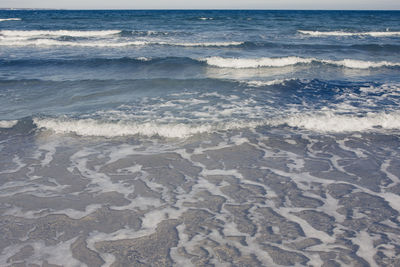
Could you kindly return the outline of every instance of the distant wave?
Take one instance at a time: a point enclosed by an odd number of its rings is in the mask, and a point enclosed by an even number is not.
[[[384,67],[393,67],[400,66],[400,63],[391,62],[385,61],[373,62],[375,61],[367,61],[348,59],[343,59],[345,60],[340,60],[336,61],[332,60],[320,60],[320,62],[324,63],[329,64],[346,67],[346,68],[361,69],[375,68]]]
[[[165,36],[182,36],[191,35],[191,33],[190,32],[180,31],[174,31],[176,30],[171,31],[165,30],[167,31],[156,31],[150,30],[146,31],[136,30],[123,30],[118,34],[122,37],[133,37],[131,36],[138,37],[158,36],[164,37]]]
[[[87,42],[82,42],[60,41],[52,39],[37,39],[35,40],[7,40],[0,42],[0,46],[63,46],[86,47],[114,47],[137,46],[142,46],[147,44],[147,42],[140,41],[122,42],[97,41]]]
[[[248,68],[271,67],[281,67],[299,64],[302,63],[310,63],[315,59],[311,58],[292,57],[270,58],[253,58],[255,59],[247,58],[234,58],[212,57],[201,59],[199,61],[205,61],[208,65],[223,68]]]
[[[172,46],[193,47],[218,47],[237,46],[243,44],[239,42],[203,42],[197,43],[181,42],[183,43],[175,42],[167,42],[159,41],[161,42],[141,41],[117,42],[102,41],[82,42],[61,41],[49,39],[36,39],[38,40],[20,41],[17,40],[13,41],[4,41],[0,43],[0,45],[5,46],[33,46],[69,46],[92,47],[116,47],[135,46],[158,45]]]
[[[264,42],[257,42],[245,41],[241,47],[250,49],[257,48],[268,48],[291,49],[316,49],[345,50],[352,49],[364,51],[385,51],[395,53],[400,53],[400,45],[398,44],[369,43],[363,43],[348,45],[350,44],[342,44],[338,43],[333,45],[334,44],[309,43],[308,44],[304,43],[296,43]]]
[[[265,58],[232,58],[212,57],[207,58],[200,59],[200,61],[205,61],[208,65],[223,68],[234,68],[238,69],[243,68],[250,68],[273,67],[282,67],[295,65],[300,64],[305,64],[318,63],[334,65],[349,68],[359,69],[363,69],[383,67],[393,67],[400,66],[400,63],[395,62],[381,61],[377,62],[371,61],[366,61],[350,59],[338,60],[326,60],[314,58],[289,57],[273,58],[263,57]]]
[[[134,46],[157,45],[193,47],[214,47],[239,46],[244,44],[244,42],[231,41],[204,42],[167,41],[150,39],[133,39],[119,38],[128,35],[133,35],[137,32],[129,31],[112,30],[90,31],[83,31],[61,30],[52,31],[40,30],[23,31],[17,30],[2,30],[0,33],[0,38],[2,41],[0,45],[5,46],[70,46],[93,47],[115,47]],[[61,37],[88,38],[98,38],[96,39],[72,40],[60,40]],[[149,35],[157,34],[157,32],[149,31],[145,33]]]
[[[217,47],[238,46],[243,43],[237,42],[201,42],[197,43],[183,42],[182,43],[176,42],[152,41],[135,41],[121,42],[99,41],[81,42],[61,41],[49,39],[36,39],[38,40],[20,41],[14,41],[4,42],[0,43],[0,45],[7,46],[64,46],[90,47],[116,47],[137,46],[156,45],[171,46],[194,47]]]
[[[134,58],[126,57],[120,58],[98,58],[76,59],[67,60],[53,59],[49,59],[37,60],[33,59],[15,60],[0,60],[0,65],[5,66],[15,66],[22,65],[26,66],[55,65],[77,65],[82,66],[86,65],[95,67],[106,64],[141,65],[164,64],[168,65],[173,64],[176,66],[180,66],[196,65],[200,66],[205,65],[218,68],[245,69],[268,68],[275,68],[293,66],[300,64],[313,66],[312,64],[354,69],[369,69],[386,67],[391,68],[396,67],[400,67],[400,62],[378,61],[367,61],[352,59],[335,60],[311,58],[290,57],[274,58],[225,58],[219,57],[201,58],[179,57],[161,57],[157,58],[145,57],[138,57]],[[257,82],[261,87],[264,82],[267,86],[271,81],[257,81],[250,85],[255,86]]]
[[[65,36],[78,37],[100,37],[118,34],[122,31],[116,30],[111,30],[89,31],[83,31],[61,30],[56,30],[52,31],[42,30],[31,30],[27,31],[15,30],[1,30],[0,35],[6,37],[25,37],[29,38],[34,37],[42,37],[46,36],[57,37]]]
[[[51,39],[22,40],[15,39],[11,40],[4,39],[0,42],[0,46],[64,46],[87,47],[116,47],[139,46],[155,45],[166,46],[196,47],[221,47],[238,46],[242,44],[241,42],[177,42],[155,41],[129,41],[117,42],[113,40],[87,41],[62,41]]]
[[[381,37],[400,36],[400,31],[396,31],[390,32],[391,31],[375,32],[353,32],[333,31],[328,31],[324,32],[318,31],[312,31],[298,30],[299,33],[307,35],[316,36],[364,36]]]
[[[152,42],[155,44],[165,45],[178,46],[194,47],[198,46],[211,47],[215,46],[216,47],[238,46],[242,45],[245,42],[197,42],[199,43],[191,42],[180,42],[182,43],[176,42]]]
[[[259,87],[268,86],[284,84],[287,82],[297,80],[295,79],[274,79],[276,80],[264,81],[253,80],[251,81],[241,81],[241,83],[243,83],[249,86],[255,87]]]
[[[0,22],[5,21],[19,21],[22,19],[18,18],[5,18],[1,19],[0,17]]]

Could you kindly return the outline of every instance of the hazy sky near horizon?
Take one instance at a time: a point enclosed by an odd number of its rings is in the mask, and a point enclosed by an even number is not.
[[[0,8],[49,8],[72,9],[340,9],[377,9],[400,10],[400,0],[325,0],[321,1],[311,0],[203,0],[199,1],[177,0],[67,0],[0,0]]]

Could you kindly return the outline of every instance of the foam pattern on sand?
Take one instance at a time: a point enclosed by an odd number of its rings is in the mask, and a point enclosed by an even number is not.
[[[400,197],[395,193],[399,180],[390,180],[384,173],[395,175],[399,172],[397,161],[386,161],[380,150],[384,149],[394,155],[399,153],[397,146],[375,147],[372,141],[377,138],[387,138],[387,135],[345,135],[338,139],[329,135],[299,135],[294,132],[282,136],[279,129],[271,130],[267,139],[260,129],[256,131],[234,131],[228,134],[214,134],[212,138],[187,140],[173,144],[156,140],[149,144],[134,139],[118,142],[94,141],[90,144],[71,137],[59,138],[37,137],[37,145],[24,153],[32,153],[31,160],[23,159],[23,167],[9,172],[28,175],[0,186],[0,197],[11,205],[3,211],[8,218],[4,228],[11,230],[22,223],[25,227],[14,233],[17,243],[7,245],[0,256],[0,263],[23,260],[32,263],[68,264],[123,263],[137,264],[142,257],[155,264],[161,261],[171,264],[200,264],[295,265],[355,262],[361,264],[379,265],[384,262],[396,263],[397,232],[400,228],[400,224],[397,219],[400,209],[397,203]],[[126,253],[133,245],[137,254],[134,259]],[[50,169],[57,166],[58,174],[53,176]],[[360,219],[369,224],[368,229],[359,224]],[[52,239],[52,246],[45,245]]]

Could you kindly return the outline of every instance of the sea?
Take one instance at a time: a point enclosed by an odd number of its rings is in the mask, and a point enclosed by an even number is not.
[[[0,10],[0,266],[339,266],[400,266],[400,11],[135,10]]]

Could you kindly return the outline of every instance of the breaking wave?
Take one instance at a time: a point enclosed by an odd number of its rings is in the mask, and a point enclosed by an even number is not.
[[[251,127],[253,128],[263,124],[259,122],[235,123],[237,122],[215,124],[207,123],[197,125],[193,125],[180,123],[170,123],[166,124],[151,122],[131,122],[123,121],[113,122],[101,121],[93,119],[65,119],[49,118],[43,119],[35,118],[33,121],[38,128],[44,128],[52,131],[58,134],[74,134],[82,136],[116,137],[137,135],[151,137],[157,136],[167,138],[186,138],[196,134],[207,133],[238,128]]]
[[[364,36],[379,37],[383,37],[400,36],[400,31],[396,31],[390,32],[391,31],[375,32],[353,32],[333,31],[328,31],[324,32],[318,31],[312,31],[298,30],[298,32],[305,35],[316,36],[316,37],[321,36]]]
[[[17,120],[0,120],[0,128],[11,128],[15,126],[18,122]]]
[[[375,68],[384,67],[393,67],[400,66],[400,63],[384,61],[375,62],[373,61],[366,61],[350,59],[343,59],[345,60],[340,60],[336,61],[332,60],[321,60],[322,63],[346,67],[346,68],[361,69]]]
[[[80,37],[103,37],[105,36],[118,34],[122,31],[116,30],[112,30],[90,31],[82,31],[60,30],[49,31],[45,30],[32,30],[28,31],[16,30],[1,30],[0,35],[4,37],[24,37],[28,38],[35,37],[59,37],[63,36]]]
[[[314,58],[289,57],[273,58],[253,58],[255,59],[247,58],[230,58],[214,57],[210,57],[199,60],[206,62],[208,65],[223,68],[234,68],[238,69],[243,68],[250,68],[273,67],[280,67],[291,66],[299,64],[305,64],[318,63],[334,65],[342,67],[358,69],[363,69],[383,67],[393,67],[400,66],[400,63],[395,62],[381,61],[377,62],[371,61],[366,61],[350,59],[336,60],[326,60]]]
[[[201,59],[199,61],[205,61],[208,65],[223,68],[248,68],[271,67],[281,67],[299,64],[307,64],[311,63],[316,59],[310,58],[293,57],[271,58],[257,58],[253,59],[249,58],[232,58],[212,57]]]
[[[275,79],[277,80],[261,81],[257,80],[247,81],[240,81],[243,83],[249,86],[255,87],[259,87],[268,86],[284,84],[287,82],[297,80],[295,79]]]
[[[19,21],[22,19],[18,18],[2,18],[4,19],[0,18],[0,22],[5,21]]]
[[[143,136],[152,137],[156,136],[166,138],[186,138],[197,134],[208,133],[238,129],[252,129],[262,126],[268,126],[272,127],[287,126],[322,133],[340,133],[349,132],[372,131],[381,129],[388,130],[400,130],[400,112],[384,113],[370,113],[362,116],[343,114],[336,114],[332,112],[301,113],[280,117],[258,120],[195,124],[175,123],[140,122],[126,121],[103,121],[92,119],[41,118],[37,118],[33,119],[34,124],[39,128],[50,130],[58,134],[75,134],[81,136],[94,136],[111,138],[113,137],[132,136],[136,135]],[[12,127],[11,123],[8,127]]]
[[[140,41],[118,42],[101,41],[83,42],[79,42],[61,41],[49,39],[38,39],[36,40],[20,41],[16,40],[3,42],[0,45],[5,46],[66,46],[89,47],[118,47],[135,46],[158,45],[172,46],[193,47],[217,47],[238,46],[243,43],[237,42],[208,42],[192,43],[186,42],[178,43],[180,42],[146,41]]]
[[[386,113],[369,113],[364,116],[348,115],[335,114],[332,112],[327,112],[325,113],[317,113],[292,115],[283,120],[289,127],[297,127],[318,132],[331,132],[335,133],[346,132],[350,132],[367,131],[381,128],[384,129],[391,130],[400,129],[400,112]]]

